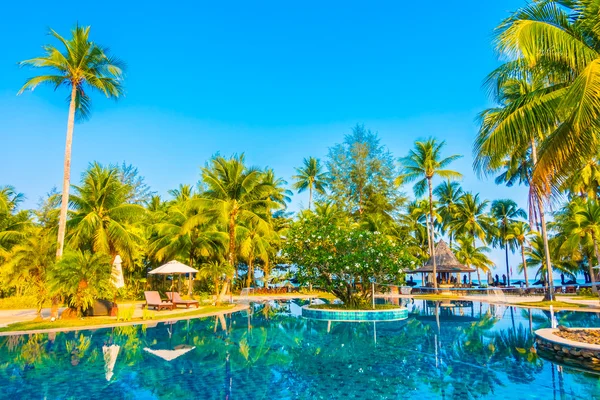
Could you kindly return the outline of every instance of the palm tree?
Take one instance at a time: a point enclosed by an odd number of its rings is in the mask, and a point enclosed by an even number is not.
[[[537,267],[536,278],[541,279],[548,285],[547,278],[552,275],[548,275],[548,268],[546,255],[545,242],[542,236],[538,232],[532,232],[532,237],[529,241],[529,246],[525,253],[526,257],[526,265],[529,267]],[[572,271],[558,262],[554,266],[560,271],[568,274],[572,274]],[[558,244],[556,240],[553,240],[548,242],[551,248],[547,250],[551,252],[556,248]],[[525,266],[521,263],[519,270]]]
[[[229,234],[229,247],[227,257],[229,263],[232,268],[236,268],[235,258],[236,252],[236,229],[240,221],[256,224],[261,227],[268,227],[266,210],[274,208],[278,205],[270,200],[269,196],[273,193],[273,187],[264,181],[263,174],[259,169],[252,167],[245,167],[244,162],[244,155],[227,158],[220,156],[215,156],[206,167],[202,168],[202,179],[207,188],[200,199],[194,200],[205,209],[210,210],[223,220]],[[220,297],[224,296],[230,283],[229,277],[225,283]]]
[[[204,209],[199,207],[198,203],[184,197],[171,203],[164,213],[165,217],[153,225],[149,248],[152,258],[159,262],[175,259],[180,259],[194,268],[201,260],[224,253],[228,237],[226,233],[219,230],[215,220]]]
[[[436,176],[446,179],[457,179],[463,176],[459,173],[445,168],[453,161],[462,156],[455,155],[441,159],[441,151],[445,145],[445,141],[437,142],[433,137],[425,141],[419,141],[415,142],[415,148],[409,152],[409,155],[400,160],[403,166],[402,180],[407,183],[417,181],[413,188],[416,196],[421,197],[427,188],[429,193],[429,209],[430,229],[428,234],[431,238],[430,256],[432,257],[433,263],[434,288],[437,290],[437,279],[434,278],[437,274],[437,269],[435,257],[435,243],[433,213],[433,197],[432,180]]]
[[[246,283],[247,288],[251,287],[255,278],[254,267],[254,263],[258,258],[265,264],[269,263],[270,242],[270,237],[274,235],[271,225],[252,224],[251,222],[238,227],[239,245],[239,252],[242,257],[246,259],[248,269]]]
[[[457,208],[457,204],[460,198],[464,193],[458,182],[445,181],[436,187],[433,192],[437,198],[437,202],[439,205],[438,212],[442,218],[442,231],[448,231],[449,241],[450,248],[452,246],[452,242],[454,235],[454,233],[448,229]]]
[[[575,170],[596,155],[598,140],[597,122],[600,117],[600,105],[597,94],[600,86],[600,76],[597,72],[600,59],[600,36],[596,28],[600,22],[597,3],[584,0],[564,1],[556,0],[530,2],[503,21],[497,30],[497,49],[509,60],[501,67],[503,79],[524,75],[533,71],[545,82],[545,86],[511,106],[511,118],[505,120],[499,130],[506,137],[501,141],[512,142],[517,148],[521,131],[538,132],[543,131],[549,134],[542,144],[539,159],[535,166],[533,181],[537,187],[554,183],[561,183]]]
[[[471,236],[464,236],[462,237],[458,237],[456,241],[458,246],[456,253],[457,260],[468,267],[474,266],[476,268],[479,285],[481,286],[482,283],[480,275],[480,269],[487,274],[493,266],[493,263],[486,254],[490,252],[489,248],[485,246],[476,246],[474,238]]]
[[[522,263],[526,287],[528,288],[529,286],[527,271],[527,263],[525,257],[525,247],[528,243],[529,238],[531,235],[531,230],[527,222],[521,221],[515,221],[510,224],[507,231],[506,240],[513,241],[517,242],[521,250]]]
[[[68,241],[73,248],[99,252],[113,257],[120,254],[127,266],[133,266],[139,253],[139,247],[142,241],[142,230],[135,229],[135,225],[144,215],[145,209],[140,205],[126,203],[131,188],[120,181],[118,168],[114,167],[104,167],[100,164],[94,162],[84,174],[81,186],[73,185],[74,193],[71,197],[72,210],[68,225],[69,229]]]
[[[309,191],[309,203],[308,208],[310,211],[313,197],[313,190],[320,194],[324,194],[328,185],[328,173],[323,168],[319,159],[310,157],[303,160],[303,167],[297,168],[296,169],[297,174],[292,177],[295,181],[293,187],[300,193],[304,192],[307,188]]]
[[[37,306],[37,315],[41,318],[41,311],[44,304],[49,296],[46,278],[47,271],[53,266],[55,259],[56,243],[52,236],[48,235],[42,228],[36,227],[27,232],[26,238],[12,249],[9,266],[14,272],[22,276],[34,286],[36,292]]]
[[[49,33],[60,42],[64,48],[62,52],[57,47],[50,45],[44,47],[45,52],[43,56],[23,61],[19,65],[53,70],[51,74],[37,76],[29,79],[19,91],[19,95],[27,89],[34,90],[37,86],[44,83],[52,85],[56,89],[62,86],[70,87],[70,101],[67,128],[62,197],[58,234],[57,258],[61,257],[63,253],[69,197],[70,179],[71,151],[75,116],[85,119],[89,116],[91,104],[88,89],[100,91],[108,98],[118,98],[123,94],[122,81],[124,64],[116,58],[108,55],[108,50],[89,40],[90,27],[81,27],[77,25],[71,32],[72,38],[65,39],[52,29]]]
[[[514,241],[507,238],[509,227],[511,224],[517,222],[518,217],[519,218],[527,219],[527,215],[523,209],[519,208],[515,201],[509,199],[502,199],[498,200],[493,200],[491,207],[491,214],[496,223],[496,234],[493,241],[505,250],[506,269],[508,281],[508,285],[510,286],[510,271],[508,257],[509,248],[514,251]]]
[[[572,235],[587,236],[591,237],[591,244],[593,248],[593,253],[596,258],[598,265],[600,265],[600,253],[598,247],[598,240],[600,237],[600,206],[595,200],[589,200],[577,208],[574,218],[568,222],[568,226],[566,229],[571,232]],[[594,263],[589,260],[590,275],[592,282],[592,289],[594,293],[598,293],[596,285],[596,273],[593,269],[593,265]]]
[[[0,262],[9,256],[11,248],[25,238],[25,230],[31,225],[30,212],[26,210],[18,210],[18,206],[24,199],[24,195],[15,191],[14,187],[10,186],[0,187]]]
[[[199,270],[199,276],[207,279],[211,279],[213,283],[215,290],[215,299],[217,299],[219,295],[219,286],[220,282],[224,279],[231,279],[234,273],[234,269],[226,261],[219,259],[214,259],[202,264]]]
[[[516,60],[500,67],[489,75],[487,82],[491,89],[499,106],[485,110],[481,113],[481,127],[475,141],[473,151],[475,158],[473,166],[478,173],[493,174],[506,167],[506,172],[497,177],[496,183],[505,183],[510,187],[518,179],[520,183],[526,183],[529,187],[529,198],[530,222],[538,221],[545,244],[542,249],[547,250],[545,263],[552,277],[552,268],[544,204],[544,194],[540,183],[533,180],[534,166],[538,165],[538,143],[543,142],[556,121],[556,117],[545,107],[539,107],[540,102],[550,102],[556,100],[555,88],[549,87],[548,80],[538,71],[520,71],[520,73],[512,73],[527,64],[521,60]],[[550,277],[547,298],[553,299],[553,282]],[[531,110],[537,107],[536,112]]]
[[[459,198],[453,221],[450,224],[451,229],[457,234],[468,235],[474,239],[477,238],[485,243],[489,232],[493,230],[493,221],[487,212],[488,200],[480,200],[479,194],[474,195],[468,192]]]
[[[63,259],[56,264],[48,273],[48,279],[50,291],[54,293],[58,293],[66,298],[68,304],[77,310],[78,316],[81,316],[83,311],[92,305],[95,299],[104,297],[112,290],[109,283],[111,274],[110,257],[106,254],[100,252],[94,253],[87,251],[68,252]]]

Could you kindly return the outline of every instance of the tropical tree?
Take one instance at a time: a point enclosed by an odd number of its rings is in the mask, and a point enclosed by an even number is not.
[[[459,198],[454,218],[450,225],[451,229],[458,235],[469,235],[474,239],[478,239],[485,243],[488,235],[494,229],[493,224],[493,220],[487,212],[488,200],[481,200],[478,193],[474,195],[467,191],[464,195]]]
[[[37,306],[37,315],[41,318],[41,311],[44,304],[50,297],[47,281],[47,272],[53,267],[55,260],[56,242],[52,236],[48,235],[44,229],[39,227],[32,227],[22,241],[11,250],[10,260],[8,266],[14,275],[32,285],[35,291]]]
[[[215,258],[202,264],[199,270],[199,276],[212,281],[214,288],[215,295],[215,299],[218,299],[219,295],[219,289],[220,283],[232,278],[235,271],[234,270],[229,263],[221,259]]]
[[[222,220],[227,229],[229,240],[229,246],[227,257],[230,266],[236,268],[235,258],[236,254],[236,231],[238,224],[242,221],[267,229],[268,225],[267,217],[265,213],[267,209],[275,209],[277,204],[268,198],[273,192],[273,187],[263,179],[263,172],[254,167],[248,167],[244,165],[244,155],[227,158],[216,156],[202,169],[202,181],[207,186],[200,199],[191,200],[205,209],[209,210]],[[220,297],[224,296],[230,283],[229,277],[225,283]]]
[[[497,49],[509,59],[501,68],[503,77],[521,76],[530,71],[535,71],[546,83],[545,87],[531,94],[528,99],[513,106],[512,118],[505,120],[501,129],[506,135],[504,141],[519,145],[520,137],[519,131],[537,132],[546,130],[549,134],[542,144],[539,159],[535,166],[533,181],[540,183],[562,182],[584,163],[596,155],[598,139],[598,122],[600,115],[600,103],[597,95],[600,85],[600,76],[597,72],[600,61],[600,36],[596,28],[600,20],[597,2],[584,0],[566,1],[534,1],[518,10],[500,24],[497,30]]]
[[[508,280],[508,284],[510,287],[510,276],[511,278],[508,255],[509,250],[514,251],[515,240],[508,237],[508,233],[510,225],[518,221],[518,218],[526,219],[527,215],[525,211],[519,207],[512,199],[501,199],[499,200],[493,200],[491,207],[491,215],[495,222],[496,231],[492,241],[505,251],[506,271]]]
[[[600,253],[598,247],[598,241],[600,238],[600,206],[595,200],[590,200],[577,207],[574,217],[566,222],[566,230],[570,232],[571,236],[580,237],[589,236],[594,255],[599,266],[600,264]],[[589,260],[590,275],[592,282],[592,289],[594,293],[598,293],[596,285],[596,273],[593,268],[594,262]]]
[[[454,234],[450,229],[448,229],[457,210],[457,205],[460,198],[464,193],[458,182],[445,181],[436,187],[433,192],[437,199],[438,209],[437,211],[440,215],[442,219],[442,225],[441,223],[442,232],[448,232],[449,242],[451,248]]]
[[[110,294],[111,290],[110,280],[111,272],[111,259],[107,254],[99,252],[95,253],[81,250],[67,253],[48,273],[49,288],[52,293],[57,293],[66,298],[67,304],[75,309],[80,317],[86,309],[93,305],[96,299]]]
[[[428,188],[430,228],[428,234],[431,238],[430,255],[433,261],[433,276],[437,276],[437,269],[435,257],[435,239],[433,227],[434,226],[433,197],[432,180],[437,176],[446,179],[457,179],[463,177],[460,173],[445,168],[453,161],[461,157],[458,155],[442,158],[441,151],[445,145],[444,141],[438,143],[435,139],[431,138],[425,141],[419,141],[415,142],[415,148],[409,152],[408,156],[401,159],[400,161],[403,167],[402,180],[407,183],[417,181],[414,186],[415,195],[420,198]],[[434,286],[437,290],[437,280],[434,278]]]
[[[25,236],[25,229],[31,225],[30,212],[26,210],[18,210],[19,205],[24,199],[24,195],[18,192],[11,186],[0,187],[0,262],[9,256],[11,248],[22,240]]]
[[[63,252],[69,199],[71,155],[72,140],[76,113],[80,120],[88,117],[91,109],[91,103],[88,89],[99,91],[109,98],[119,98],[123,93],[122,82],[124,65],[119,59],[109,55],[108,50],[89,39],[90,27],[81,27],[77,25],[71,32],[71,38],[67,39],[50,29],[50,35],[59,41],[63,47],[62,51],[57,47],[50,45],[44,46],[45,55],[20,62],[20,66],[29,66],[51,70],[50,74],[38,76],[28,79],[18,94],[28,89],[34,90],[39,84],[50,84],[56,89],[66,85],[70,90],[70,101],[67,128],[62,197],[58,234],[57,258],[61,257]]]
[[[455,254],[456,254],[457,260],[468,267],[472,266],[476,268],[479,285],[482,285],[480,270],[487,274],[494,265],[487,255],[491,250],[485,246],[476,246],[474,238],[471,236],[464,236],[456,238],[456,242],[458,249]]]
[[[83,175],[81,186],[73,185],[74,193],[71,197],[72,210],[68,225],[69,229],[68,241],[74,249],[82,249],[105,254],[113,258],[118,254],[123,258],[125,265],[133,267],[140,253],[140,245],[143,241],[141,229],[136,227],[136,221],[142,220],[145,210],[141,205],[127,203],[132,188],[120,181],[118,168],[113,166],[105,167],[98,163],[93,163]]]
[[[238,227],[238,231],[239,253],[242,258],[246,260],[247,269],[246,286],[251,287],[255,279],[255,273],[254,269],[256,259],[261,260],[264,264],[268,264],[269,260],[270,247],[271,243],[270,238],[274,233],[270,224],[266,225],[262,224],[254,224],[251,222]]]
[[[328,174],[324,169],[319,159],[310,157],[308,158],[304,158],[302,167],[296,169],[297,174],[292,177],[295,181],[292,187],[301,193],[309,189],[309,201],[308,208],[310,211],[313,198],[313,190],[320,194],[325,194],[328,184]]]
[[[517,243],[521,251],[522,262],[522,266],[524,274],[525,284],[528,289],[529,284],[527,272],[527,264],[525,256],[525,249],[531,236],[531,230],[528,223],[524,221],[514,221],[509,225],[506,234],[506,238],[508,242],[513,241]]]

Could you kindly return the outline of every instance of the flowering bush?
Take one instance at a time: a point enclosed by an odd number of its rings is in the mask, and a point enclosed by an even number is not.
[[[382,284],[396,284],[403,280],[404,274],[403,270],[410,268],[415,259],[396,241],[378,232],[372,232],[356,228],[341,227],[326,223],[316,216],[299,219],[290,229],[284,249],[284,256],[298,268],[297,276],[301,284],[311,283],[335,295],[349,308],[361,308],[368,307],[371,297],[371,282]]]

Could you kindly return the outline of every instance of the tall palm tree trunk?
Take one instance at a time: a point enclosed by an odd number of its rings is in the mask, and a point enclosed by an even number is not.
[[[311,210],[311,206],[313,194],[313,188],[312,181],[309,186],[309,200],[308,209]]]
[[[254,272],[253,257],[249,257],[248,266],[247,280],[246,284],[247,288],[250,288],[251,286],[252,280],[253,282]]]
[[[235,267],[235,211],[230,214],[229,225],[229,242],[228,261],[231,267]],[[228,290],[231,283],[231,280],[228,276],[223,285],[222,290],[218,297],[216,302],[217,304],[221,303]],[[237,267],[236,269],[236,279],[237,277]]]
[[[521,246],[521,251],[523,267],[524,275],[525,280],[526,288],[530,288],[529,287],[527,272],[527,266],[524,249],[524,243],[522,243]]]
[[[507,286],[510,286],[510,272],[508,254],[508,245],[505,239],[504,247],[505,245],[505,259],[506,263],[507,279]]]
[[[547,267],[547,271],[548,291],[545,297],[549,300],[554,300],[554,294],[553,275],[550,254],[548,237],[545,217],[544,206],[539,192],[536,196],[539,213],[540,222],[542,231],[542,235],[544,246],[545,259]],[[532,160],[535,169],[537,162],[537,150],[535,140],[534,138],[531,142],[532,156]]]
[[[72,141],[74,126],[74,120],[76,108],[76,95],[77,87],[74,83],[72,86],[71,95],[68,118],[65,152],[64,160],[63,183],[61,205],[59,221],[56,256],[58,260],[62,257],[64,248],[64,242],[66,230],[66,223],[69,200],[70,177],[71,163]]]
[[[435,256],[435,240],[434,231],[433,208],[433,202],[432,185],[431,178],[428,178],[429,200],[429,214],[431,229],[431,247],[430,249],[433,266],[434,290],[436,294],[438,287],[437,280],[437,268]]]
[[[598,291],[596,285],[595,272],[593,268],[592,262],[589,262],[590,276],[592,285],[592,289],[593,293],[598,294]],[[598,245],[596,240],[596,236],[594,232],[592,230],[592,239],[594,248],[594,252],[598,263],[599,266],[600,264],[600,254],[598,249]]]

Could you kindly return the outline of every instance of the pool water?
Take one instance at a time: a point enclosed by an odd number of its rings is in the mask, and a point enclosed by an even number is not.
[[[548,312],[470,302],[439,303],[417,300],[405,304],[410,310],[409,318],[403,321],[368,323],[314,321],[299,316],[301,301],[251,303],[251,312],[239,312],[229,316],[205,318],[171,323],[158,322],[154,327],[135,326],[66,333],[0,337],[0,398],[21,399],[373,399],[600,399],[600,375],[554,364],[539,357],[535,351],[532,330],[550,326],[550,316]],[[559,323],[569,326],[600,326],[600,314],[577,312],[563,312],[555,314]]]

